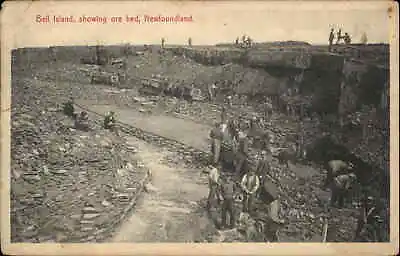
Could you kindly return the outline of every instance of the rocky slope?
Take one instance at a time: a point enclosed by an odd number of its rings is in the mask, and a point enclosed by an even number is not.
[[[12,88],[12,138],[11,153],[12,157],[11,170],[11,224],[11,242],[43,242],[50,241],[63,242],[100,240],[109,233],[111,228],[129,205],[136,197],[141,188],[141,182],[145,177],[145,171],[120,138],[101,128],[99,122],[90,115],[93,131],[85,132],[73,129],[73,121],[59,112],[62,95],[55,88],[53,82],[41,87],[45,82],[24,78],[14,73]]]

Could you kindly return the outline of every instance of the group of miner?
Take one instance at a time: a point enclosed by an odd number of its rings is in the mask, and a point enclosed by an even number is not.
[[[87,131],[91,130],[88,113],[85,111],[80,111],[79,114],[75,112],[75,104],[73,99],[71,99],[65,103],[63,107],[63,110],[64,114],[74,119],[74,125],[75,129],[88,132]],[[115,112],[111,111],[107,113],[106,114],[103,121],[103,128],[111,131],[116,133],[118,136],[118,131],[116,123]]]
[[[252,139],[249,135],[248,129],[251,125],[247,127],[242,125],[232,125],[240,122],[236,120],[228,120],[225,107],[223,107],[221,114],[221,121],[216,123],[215,127],[210,131],[211,145],[212,163],[209,167],[209,192],[207,204],[208,211],[212,208],[215,201],[221,203],[221,228],[229,227],[234,228],[237,221],[234,214],[235,210],[234,203],[236,198],[241,195],[242,206],[241,213],[247,213],[250,217],[254,212],[254,201],[258,200],[268,206],[268,219],[279,225],[286,223],[279,217],[280,207],[278,188],[275,182],[269,174],[273,158],[267,142],[259,152],[256,165],[251,165],[249,158],[249,147]],[[323,188],[330,189],[331,193],[330,202],[330,206],[344,207],[346,201],[351,204],[354,190],[359,184],[354,164],[350,162],[342,160],[333,159],[328,161],[324,164],[327,174]],[[376,227],[376,222],[382,221],[378,207],[376,207],[377,198],[366,193],[362,196],[362,204],[360,211],[357,228],[354,235],[354,241],[362,241],[363,232],[367,232],[366,227]],[[234,154],[233,165],[227,168],[223,159],[224,142],[227,140],[231,140]],[[252,118],[250,124],[256,122],[257,118]],[[281,164],[285,162],[288,168],[287,161],[279,161]],[[228,214],[230,219],[229,223],[227,223]],[[301,153],[295,156],[300,157]]]
[[[338,45],[343,39],[343,42],[347,45],[351,44],[351,38],[349,34],[350,33],[345,32],[343,36],[342,34],[342,30],[340,27],[339,29],[336,33],[336,45]],[[331,51],[332,46],[335,39],[335,33],[334,28],[331,28],[331,30],[329,36],[329,51]]]
[[[254,202],[258,200],[266,204],[268,209],[268,216],[269,220],[279,225],[286,223],[279,217],[280,205],[278,187],[269,174],[273,157],[269,148],[270,143],[264,143],[258,155],[256,167],[250,165],[249,148],[253,139],[249,135],[250,131],[259,121],[255,116],[251,120],[228,118],[227,109],[231,104],[224,103],[221,113],[221,122],[217,122],[210,133],[212,158],[209,168],[209,193],[207,201],[207,210],[211,210],[216,200],[222,205],[220,228],[234,228],[237,221],[235,217],[235,202],[237,198],[242,202],[241,212],[251,216],[254,212]],[[326,162],[325,167],[327,172],[324,187],[331,190],[330,202],[332,206],[343,207],[346,200],[351,201],[352,191],[357,182],[354,163],[334,159]],[[354,241],[362,241],[364,233],[380,220],[380,209],[376,205],[376,198],[370,195],[364,195],[354,237]],[[73,118],[76,130],[90,131],[89,118],[87,111],[75,112],[73,99],[64,104],[63,110],[65,114]],[[230,139],[233,155],[231,170],[230,176],[223,159],[224,142]],[[103,122],[103,128],[119,134],[116,123],[115,113],[111,111],[105,115]],[[280,164],[284,164],[289,169],[288,157],[284,155],[285,151],[277,155]],[[300,158],[303,154],[296,154]]]

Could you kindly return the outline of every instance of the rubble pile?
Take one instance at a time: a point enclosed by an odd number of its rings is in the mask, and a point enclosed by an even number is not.
[[[145,176],[145,170],[136,164],[137,160],[124,148],[124,142],[107,131],[101,129],[98,123],[92,121],[93,131],[83,132],[73,129],[73,121],[62,114],[58,105],[62,97],[49,87],[40,87],[39,83],[34,84],[29,80],[18,80],[13,78],[12,103],[12,129],[11,198],[11,241],[16,242],[66,242],[93,241],[102,239],[134,198],[140,190],[140,182]]]

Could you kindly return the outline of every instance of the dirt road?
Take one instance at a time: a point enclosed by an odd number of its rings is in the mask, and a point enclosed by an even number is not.
[[[197,123],[189,120],[163,115],[152,115],[144,114],[135,109],[125,108],[120,108],[110,105],[90,105],[90,109],[98,113],[105,113],[109,111],[114,111],[117,115],[117,119],[125,123],[155,134],[163,136],[167,138],[176,140],[198,149],[205,151],[207,151],[209,147],[208,137],[211,127],[207,125]],[[88,105],[85,101],[83,105]]]
[[[115,233],[110,242],[192,242],[196,241],[203,242],[209,234],[216,231],[203,206],[205,200],[208,194],[207,177],[200,169],[189,169],[182,164],[170,163],[166,159],[174,157],[173,153],[166,150],[149,144],[134,137],[128,137],[127,142],[138,149],[137,154],[143,165],[152,172],[152,182],[147,186],[148,190],[138,204],[130,217],[122,223]],[[111,105],[91,105],[90,109],[99,113],[104,113],[111,110],[116,112],[119,121],[168,138],[177,140],[189,145],[207,151],[207,139],[209,128],[204,125],[198,124],[191,121],[165,116],[155,116],[145,115],[134,109],[124,109]],[[196,136],[193,136],[193,131],[196,131]]]
[[[142,160],[144,165],[152,171],[152,182],[148,186],[148,190],[131,215],[121,226],[116,232],[111,242],[186,242],[203,241],[205,238],[201,231],[208,230],[212,230],[212,225],[208,219],[201,205],[201,201],[204,200],[208,192],[206,182],[206,176],[198,170],[191,170],[181,166],[173,166],[169,165],[164,161],[166,156],[171,153],[148,144],[135,138],[130,137],[127,142],[138,148],[138,155]]]

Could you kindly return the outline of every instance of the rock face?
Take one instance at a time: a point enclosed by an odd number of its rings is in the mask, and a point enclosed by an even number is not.
[[[277,50],[273,51],[269,50],[250,50],[246,56],[246,63],[251,66],[256,67],[274,67],[289,68],[304,69],[309,68],[311,61],[312,55],[308,52],[306,50],[302,51],[293,51],[287,50],[281,51]]]
[[[351,122],[351,118],[347,114],[357,112],[365,112],[361,106],[373,106],[378,109],[378,116],[373,120],[374,126],[382,126],[380,130],[388,130],[387,113],[387,108],[381,105],[387,101],[387,82],[389,78],[388,61],[388,45],[352,46],[335,46],[335,53],[329,53],[316,47],[308,45],[303,45],[295,48],[273,47],[255,47],[246,51],[241,49],[217,47],[210,50],[193,48],[175,48],[171,50],[176,54],[185,56],[203,64],[202,58],[209,59],[215,54],[215,58],[224,59],[213,65],[231,62],[247,66],[258,67],[252,71],[252,79],[246,79],[246,75],[242,76],[240,83],[234,89],[236,93],[252,96],[257,95],[281,95],[289,88],[299,87],[300,95],[310,107],[311,111],[323,116],[330,115],[343,117],[343,122]],[[378,161],[381,168],[386,168],[383,160],[373,160],[359,149],[360,146],[350,146],[346,141],[342,141],[350,150],[361,154],[363,159],[371,164]],[[227,72],[233,72],[234,64],[225,69],[222,76],[235,82],[236,78],[230,78]],[[371,144],[371,151],[376,152],[372,155],[379,155],[382,150],[374,149]],[[381,145],[387,144],[382,137],[379,141]],[[289,101],[296,102],[293,96]],[[241,86],[242,82],[247,86]],[[346,134],[346,131],[338,131]]]

